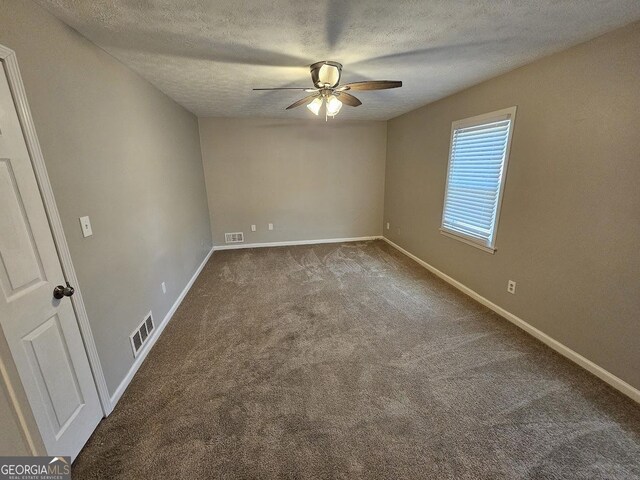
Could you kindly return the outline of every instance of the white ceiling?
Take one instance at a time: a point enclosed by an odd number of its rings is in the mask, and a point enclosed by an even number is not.
[[[285,112],[285,107],[305,94],[297,91],[253,92],[253,87],[312,86],[307,65],[320,60],[336,60],[344,65],[342,83],[369,79],[402,80],[405,86],[397,90],[357,92],[364,105],[356,108],[344,107],[337,119],[389,119],[550,53],[591,38],[640,18],[640,0],[207,0],[37,0],[48,10],[113,55],[198,116],[251,116],[292,118],[313,116],[305,107]]]

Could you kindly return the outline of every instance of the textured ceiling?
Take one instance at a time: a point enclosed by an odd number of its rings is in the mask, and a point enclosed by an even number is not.
[[[254,116],[292,118],[313,116],[304,106],[285,112],[285,107],[305,94],[296,91],[252,92],[253,87],[311,86],[308,65],[320,60],[336,60],[344,65],[342,83],[370,79],[403,80],[403,89],[357,93],[364,105],[356,108],[344,107],[337,118],[386,120],[543,56],[596,36],[640,18],[640,0],[347,0],[190,0],[37,0],[48,10],[113,55],[198,116]]]

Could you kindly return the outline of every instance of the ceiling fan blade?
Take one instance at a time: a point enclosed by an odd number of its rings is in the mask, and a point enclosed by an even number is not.
[[[356,97],[345,92],[339,92],[338,94],[337,92],[338,99],[344,104],[354,107],[356,107],[362,104],[362,102],[357,98]]]
[[[311,89],[307,87],[276,87],[274,88],[253,88],[254,91],[258,91],[277,90],[296,90],[311,91],[315,91],[318,89]]]
[[[290,109],[309,103],[313,100],[319,96],[317,95],[311,95],[306,97],[295,102],[286,108],[287,110]]]
[[[378,90],[395,88],[402,87],[402,81],[392,81],[383,80],[379,81],[366,81],[350,83],[340,86],[337,90]]]

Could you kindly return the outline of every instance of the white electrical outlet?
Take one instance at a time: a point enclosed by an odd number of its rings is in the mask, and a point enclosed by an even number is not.
[[[390,228],[390,224],[388,221],[386,224],[386,230],[389,230]]]
[[[256,225],[251,225],[251,230],[252,232],[256,232],[257,228],[256,230]]]
[[[92,229],[89,217],[88,216],[84,216],[79,218],[83,235],[83,237],[87,237],[92,236]]]
[[[268,230],[273,230],[274,228],[273,224],[271,223],[269,223],[268,226]]]
[[[161,286],[162,288],[163,293],[166,294],[166,290],[167,291],[165,282],[162,282]]]
[[[516,282],[512,280],[509,280],[508,283],[507,289],[508,293],[515,294],[516,292]]]

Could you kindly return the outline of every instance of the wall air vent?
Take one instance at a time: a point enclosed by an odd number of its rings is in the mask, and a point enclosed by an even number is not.
[[[243,232],[236,232],[234,233],[225,233],[225,243],[240,243],[244,242],[244,239]]]
[[[130,336],[130,339],[134,355],[136,358],[150,336],[155,327],[151,311],[143,321]]]

